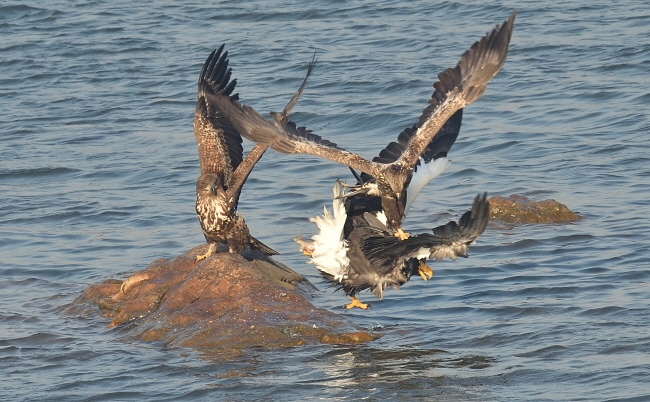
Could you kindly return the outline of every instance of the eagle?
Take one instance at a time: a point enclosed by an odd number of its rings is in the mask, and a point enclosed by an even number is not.
[[[408,194],[409,185],[412,181],[417,164],[426,154],[427,148],[436,141],[436,136],[448,120],[462,109],[480,98],[486,90],[487,83],[499,72],[505,62],[512,33],[516,11],[501,26],[497,25],[494,29],[472,45],[463,55],[455,67],[446,69],[438,75],[438,81],[433,84],[434,92],[417,123],[400,134],[398,141],[384,150],[384,155],[372,161],[338,147],[307,130],[293,130],[275,119],[267,120],[252,108],[229,97],[224,92],[208,97],[208,101],[223,115],[242,136],[259,144],[263,144],[281,153],[314,155],[340,163],[364,173],[356,190],[372,197],[378,197],[390,231],[403,240],[409,236],[400,228],[405,211],[416,194]],[[431,175],[423,175],[421,181],[426,182]]]
[[[211,53],[205,62],[199,76],[197,99],[194,117],[194,134],[197,143],[200,167],[200,174],[196,183],[196,210],[204,236],[209,247],[206,253],[195,257],[197,262],[209,257],[215,252],[217,243],[226,243],[230,253],[240,253],[248,245],[267,255],[279,254],[252,236],[243,218],[237,210],[238,203],[242,188],[253,168],[268,148],[268,144],[257,144],[243,157],[242,137],[238,131],[208,99],[216,94],[226,97],[232,101],[238,101],[239,95],[233,93],[237,83],[236,79],[231,79],[231,70],[227,53],[223,45]],[[299,89],[281,113],[271,113],[275,120],[283,124],[290,125],[289,114],[301,95],[316,63],[314,56],[307,67],[307,73]]]
[[[428,259],[439,261],[448,258],[455,261],[459,257],[468,258],[468,248],[485,231],[489,218],[489,206],[486,193],[476,197],[470,211],[465,212],[457,222],[453,221],[432,229],[432,233],[424,233],[401,240],[392,234],[388,227],[371,213],[359,214],[349,217],[343,199],[344,186],[338,181],[333,188],[333,198],[332,213],[325,206],[323,214],[309,219],[317,225],[320,232],[307,241],[299,237],[294,240],[300,244],[300,250],[310,258],[309,262],[315,265],[325,279],[338,289],[342,289],[352,301],[345,306],[349,309],[357,307],[366,310],[371,305],[359,301],[356,296],[360,291],[370,290],[378,299],[382,299],[384,290],[389,286],[396,289],[408,282],[412,275],[418,274],[426,280],[432,276],[433,272],[424,262]],[[350,223],[352,229],[346,233],[346,223]]]
[[[463,109],[460,109],[448,120],[434,137],[414,166],[412,176],[406,190],[406,197],[400,200],[403,210],[402,219],[406,216],[412,204],[424,186],[447,170],[450,166],[452,161],[448,159],[448,153],[458,137],[462,123]],[[351,216],[362,215],[369,212],[385,224],[388,224],[386,216],[382,208],[382,202],[377,192],[374,178],[366,173],[358,174],[353,168],[349,169],[357,180],[357,184],[353,186],[343,185],[353,190],[341,196],[345,199],[345,205],[348,216],[345,231],[346,236],[351,229]],[[408,140],[415,130],[415,126],[407,128],[398,136],[398,142],[392,142],[380,152],[379,156],[373,158],[373,162],[384,163],[390,163],[398,159]]]

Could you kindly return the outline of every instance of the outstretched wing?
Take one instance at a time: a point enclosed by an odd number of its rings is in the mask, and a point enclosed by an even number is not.
[[[234,101],[238,100],[238,94],[232,94],[236,84],[236,79],[230,80],[231,70],[228,66],[228,57],[227,52],[223,52],[223,44],[219,49],[212,52],[204,64],[199,77],[198,84],[197,100],[194,118],[194,133],[197,142],[201,174],[213,173],[220,175],[225,183],[229,183],[233,172],[243,160],[242,138],[239,134],[217,109],[208,102],[208,97],[218,93]]]
[[[429,246],[430,250],[430,254],[429,258],[438,261],[447,258],[454,260],[459,256],[464,258],[468,258],[468,247],[485,231],[489,218],[489,204],[487,200],[487,193],[484,193],[482,197],[479,195],[475,199],[471,210],[463,214],[457,224],[453,221],[433,229],[433,235],[427,234],[423,235],[430,240],[433,245]]]
[[[292,122],[284,123],[276,120],[267,120],[252,108],[228,97],[216,95],[218,96],[208,96],[209,102],[227,118],[242,136],[257,143],[266,144],[277,152],[292,154],[310,154],[334,161],[361,171],[373,173],[375,163],[371,162],[356,154],[344,150],[338,147],[333,143],[318,136],[303,127],[298,127]]]
[[[228,190],[230,193],[228,198],[232,198],[238,201],[241,189],[246,181],[254,166],[268,148],[268,144],[262,144],[258,143],[251,149],[244,160],[237,167],[234,172]],[[282,113],[272,113],[278,122],[287,126],[290,130],[303,132],[307,136],[310,132],[303,127],[297,128],[294,123],[289,120],[289,114],[299,99],[306,85],[308,79],[316,65],[316,59],[314,54],[307,68],[307,72],[302,84],[284,109]]]
[[[468,257],[468,247],[485,231],[489,218],[489,204],[487,200],[487,193],[476,196],[471,210],[464,213],[458,223],[453,221],[433,229],[433,234],[427,233],[413,236],[401,241],[394,236],[379,236],[366,239],[362,247],[364,253],[372,265],[377,267],[389,264],[396,258],[423,258],[423,254],[428,254],[428,258],[440,261],[446,257],[454,261],[458,257]]]
[[[416,163],[414,171],[417,172],[420,165],[420,157],[425,164],[440,158],[446,156],[455,142],[459,134],[462,122],[463,109],[460,109],[450,117],[434,137],[422,153]],[[396,142],[389,143],[372,161],[384,164],[388,164],[396,161],[403,153],[412,137],[414,136],[418,129],[418,125],[416,122],[412,127],[408,127],[399,134]],[[361,180],[357,179],[360,185],[373,179],[369,174],[361,173]],[[353,173],[356,178],[356,172]]]
[[[308,65],[306,75],[301,85],[290,101],[288,103],[280,115],[280,120],[285,124],[289,122],[289,115],[291,111],[301,96],[306,84],[309,77],[312,73],[317,63],[316,53],[314,53],[311,60]]]
[[[484,92],[489,81],[498,73],[505,62],[512,33],[516,12],[513,12],[509,18],[501,27],[497,26],[480,40],[474,43],[470,49],[464,53],[455,68],[450,68],[439,74],[437,82],[433,85],[435,90],[417,125],[417,129],[415,133],[410,139],[407,147],[401,155],[397,162],[407,166],[414,166],[418,159],[425,151],[436,135],[451,116],[458,111],[480,98]]]
[[[445,70],[434,85],[435,90],[429,105],[424,111],[417,125],[417,129],[408,142],[407,146],[395,162],[404,166],[414,166],[419,158],[448,119],[458,111],[479,98],[485,90],[487,82],[501,69],[506,57],[515,17],[515,13],[501,26],[496,28],[473,45],[462,57],[456,67]],[[273,149],[281,153],[314,155],[340,163],[374,176],[380,175],[385,165],[367,160],[358,155],[339,148],[306,130],[289,130],[287,125],[265,119],[253,109],[225,96],[216,96],[209,100],[232,124],[241,135],[252,141],[269,145]]]
[[[427,146],[420,156],[426,163],[447,155],[457,138],[461,127],[463,109],[460,109],[449,118]],[[419,126],[415,124],[411,127],[407,128],[400,133],[396,142],[392,142],[380,152],[379,156],[375,157],[372,161],[386,164],[395,162],[403,153],[412,137],[415,135]]]

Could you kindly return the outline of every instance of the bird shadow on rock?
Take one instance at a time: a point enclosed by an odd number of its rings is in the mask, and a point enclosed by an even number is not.
[[[204,251],[206,245],[201,245],[174,259],[159,259],[152,262],[147,268],[132,275],[124,281],[110,279],[98,284],[92,285],[66,308],[66,313],[76,315],[100,315],[111,320],[108,328],[117,328],[124,338],[148,341],[158,341],[169,347],[191,347],[205,355],[223,358],[239,356],[246,348],[277,348],[321,343],[326,344],[359,344],[377,339],[379,335],[366,331],[342,316],[314,306],[308,299],[316,288],[306,279],[288,267],[255,250],[246,250],[241,254],[218,252],[206,260],[195,262],[194,257]]]

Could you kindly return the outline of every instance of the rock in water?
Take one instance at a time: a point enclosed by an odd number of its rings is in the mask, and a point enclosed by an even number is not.
[[[372,341],[378,337],[359,328],[340,315],[313,306],[305,296],[313,286],[300,275],[283,265],[257,252],[244,253],[245,258],[238,254],[220,253],[202,262],[195,262],[194,257],[204,245],[172,260],[161,259],[153,262],[146,268],[123,281],[110,280],[90,287],[68,307],[67,311],[74,314],[99,312],[112,320],[108,326],[124,328],[127,337],[151,341],[162,341],[165,345],[194,347],[205,353],[237,355],[241,350],[250,347],[279,347],[318,343],[333,343],[354,344]]]
[[[506,198],[498,196],[494,196],[489,199],[490,207],[490,218],[509,223],[518,224],[541,223],[563,223],[572,222],[580,219],[579,215],[571,211],[564,205],[552,199],[535,202],[524,196],[516,195],[512,195]]]

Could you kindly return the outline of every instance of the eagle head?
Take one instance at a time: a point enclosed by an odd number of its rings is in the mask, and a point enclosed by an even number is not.
[[[196,187],[197,194],[201,194],[206,195],[209,193],[213,195],[217,195],[221,192],[225,190],[223,185],[223,181],[221,175],[215,174],[205,174],[200,176],[197,180]]]

